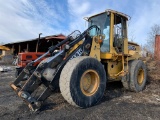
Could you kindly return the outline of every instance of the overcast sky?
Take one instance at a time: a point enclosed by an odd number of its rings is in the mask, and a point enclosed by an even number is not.
[[[86,29],[85,22],[83,18],[99,12],[103,12],[107,9],[111,9],[119,11],[128,14],[131,18],[129,25],[129,38],[134,38],[134,41],[140,44],[144,44],[146,41],[148,32],[154,24],[160,24],[160,0],[4,0],[0,0],[0,42],[6,43],[13,42],[30,39],[38,37],[38,33],[43,33],[42,36],[57,34],[61,33],[66,35],[73,31],[73,30],[78,29],[82,32]]]

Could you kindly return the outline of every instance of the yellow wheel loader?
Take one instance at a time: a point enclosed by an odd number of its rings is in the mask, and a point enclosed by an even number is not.
[[[144,89],[146,82],[146,67],[143,61],[139,60],[140,56],[140,47],[137,43],[128,42],[127,31],[127,26],[128,16],[122,13],[115,11],[111,10],[107,10],[103,12],[84,19],[88,20],[88,29],[81,33],[77,30],[68,35],[66,39],[54,46],[51,46],[47,52],[37,59],[33,61],[27,65],[16,79],[10,86],[15,90],[19,97],[21,97],[28,105],[31,110],[36,111],[40,109],[44,102],[55,90],[59,88],[62,95],[66,101],[71,104],[78,107],[83,108],[91,107],[99,102],[103,96],[105,91],[107,82],[114,81],[121,81],[126,89],[137,92],[141,91]],[[40,62],[36,69],[33,70],[33,66],[36,62],[49,54],[49,52],[51,56]],[[54,52],[58,47],[63,46],[62,50]],[[22,79],[25,75],[29,76],[27,80]],[[37,91],[39,88],[41,92],[37,95]]]
[[[3,54],[3,50],[6,51],[11,50],[9,48],[4,46],[0,45],[0,61],[4,55]]]

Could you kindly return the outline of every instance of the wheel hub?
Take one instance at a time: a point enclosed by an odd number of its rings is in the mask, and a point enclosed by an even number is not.
[[[91,84],[91,75],[88,73],[84,75],[84,78],[82,84],[83,84],[83,88],[84,90],[88,90]]]
[[[138,84],[141,85],[143,84],[144,78],[144,70],[143,69],[139,69],[138,71],[137,80]]]
[[[91,95],[95,94],[98,89],[100,82],[99,76],[97,72],[93,70],[88,70],[84,72],[81,78],[80,85],[81,90],[83,94],[87,96],[91,96]]]

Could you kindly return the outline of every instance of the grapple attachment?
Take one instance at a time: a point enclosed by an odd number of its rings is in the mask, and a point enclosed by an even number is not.
[[[90,47],[83,47],[89,44],[91,47],[92,42],[92,38],[88,35],[89,31],[93,28],[99,28],[96,26],[92,26],[82,33],[82,34],[78,31],[77,30],[73,32],[64,40],[56,45],[49,48],[48,52],[47,52],[37,59],[28,64],[27,65],[13,83],[10,84],[11,87],[17,94],[20,97],[27,103],[29,107],[32,111],[36,111],[40,109],[43,102],[46,99],[51,95],[53,91],[59,87],[59,78],[62,70],[67,61],[76,57],[84,55],[89,55],[90,49]],[[80,45],[66,57],[66,53],[75,45],[80,41],[83,40],[83,43]],[[36,69],[34,68],[33,64],[44,57],[48,55],[49,53],[53,56],[47,58],[40,62]],[[63,45],[65,45],[65,47],[61,50],[57,52],[53,52],[59,47]],[[81,51],[81,53],[78,52]]]
[[[33,62],[27,65],[23,70],[15,81],[10,85],[11,87],[18,95],[20,97],[26,102],[31,110],[36,111],[40,108],[42,103],[55,89],[54,85],[52,85],[52,81],[49,77],[53,79],[54,77],[54,73],[56,72],[54,68],[47,68],[52,65],[50,64],[54,62],[52,61],[62,60],[62,55],[63,57],[64,50],[61,51],[55,55],[44,60],[38,65],[36,69],[32,66]],[[42,92],[38,97],[37,92],[41,91]],[[47,73],[46,74],[46,69],[50,69],[51,70]],[[56,62],[55,61],[55,66],[52,67],[54,67],[58,64],[60,63]],[[25,75],[27,78],[26,80],[24,77]],[[42,87],[43,85],[43,89],[42,91]],[[46,56],[48,53],[47,51]],[[48,74],[50,75],[47,75]],[[38,89],[40,90],[37,90]]]

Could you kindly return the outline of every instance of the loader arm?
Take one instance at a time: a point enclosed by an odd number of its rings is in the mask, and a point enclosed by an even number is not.
[[[70,34],[66,39],[56,45],[49,48],[48,52],[47,52],[40,57],[33,61],[28,64],[23,70],[13,83],[11,83],[11,87],[18,95],[20,97],[27,103],[29,107],[32,111],[36,111],[40,109],[44,101],[59,87],[59,78],[62,70],[65,64],[70,60],[79,56],[89,56],[90,54],[93,38],[89,35],[89,31],[94,28],[95,30],[95,27],[97,31],[97,35],[101,33],[100,29],[95,25],[94,25],[85,30],[81,35],[79,31],[75,31]],[[41,61],[39,65],[37,67],[34,72],[30,72],[33,70],[33,64],[43,58],[49,54],[53,54],[57,47],[64,45],[65,43],[65,47],[60,51],[54,55],[45,59],[46,60]],[[45,86],[45,88],[40,95],[35,97],[33,94],[36,90],[40,88],[41,85]],[[81,44],[66,57],[66,55],[70,49],[74,47],[79,41],[83,41],[82,44]],[[23,77],[25,76],[27,75],[29,79],[24,81]],[[75,33],[78,32],[78,34]],[[20,84],[22,83],[23,85]]]

